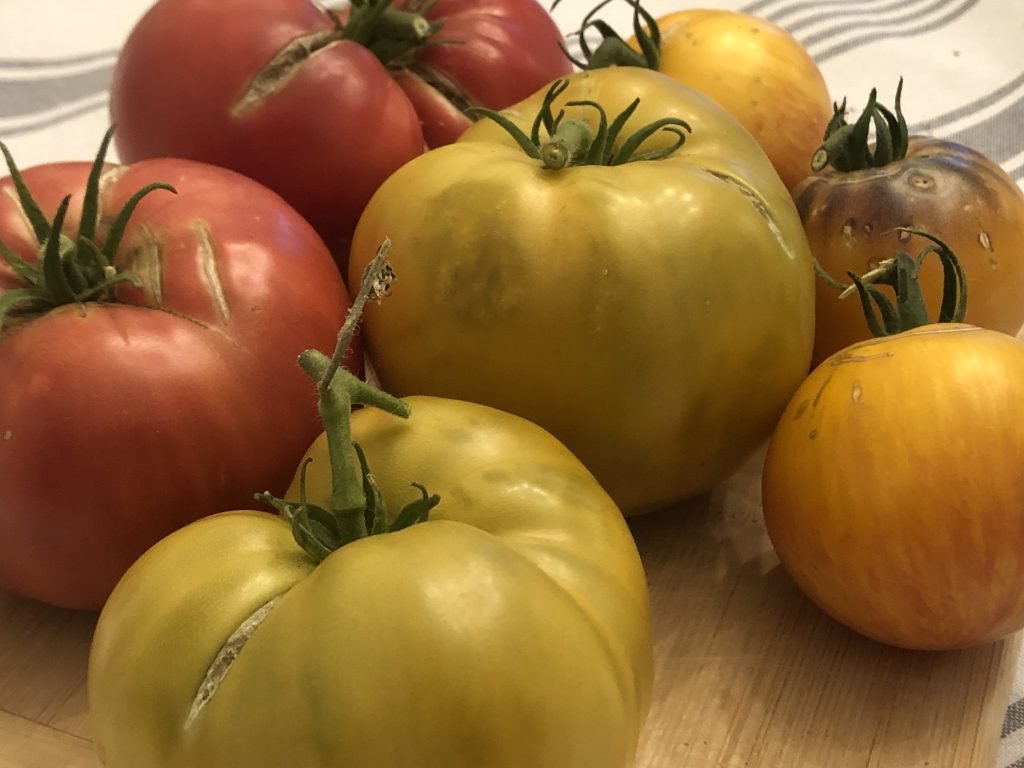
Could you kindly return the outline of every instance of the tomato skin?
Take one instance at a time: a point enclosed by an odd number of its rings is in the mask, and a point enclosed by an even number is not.
[[[431,20],[442,20],[444,24],[437,37],[441,40],[462,40],[462,44],[427,46],[418,53],[415,64],[395,74],[400,83],[413,72],[434,72],[455,85],[470,104],[491,109],[502,109],[526,98],[546,83],[573,70],[571,64],[560,47],[564,39],[544,5],[534,0],[438,0],[424,15]],[[441,146],[454,142],[473,122],[459,109],[454,110],[457,119],[447,126],[442,120],[452,105],[431,88],[430,99],[417,106],[427,147]],[[395,6],[406,7],[415,4],[406,0]]]
[[[483,406],[429,398],[409,398],[413,415],[405,421],[366,407],[352,416],[352,437],[363,449],[392,513],[419,494],[408,482],[415,480],[442,497],[427,523],[347,544],[314,568],[280,518],[257,512],[232,512],[198,521],[161,541],[134,565],[107,603],[98,623],[89,663],[90,709],[97,749],[108,768],[317,765],[477,768],[625,768],[631,763],[650,697],[652,661],[646,584],[632,538],[616,507],[566,448],[532,424]],[[243,649],[198,718],[184,728],[193,699],[219,647],[245,619],[276,596],[282,597]],[[309,448],[310,502],[326,504],[326,449],[322,437]]]
[[[860,633],[893,645],[916,649],[966,648],[994,641],[1024,627],[1024,473],[1024,433],[1012,426],[1024,419],[1024,344],[1002,333],[961,324],[941,324],[858,343],[822,362],[795,394],[772,439],[764,466],[762,495],[766,527],[780,559],[801,589],[829,614]]]
[[[1024,228],[1024,193],[1000,167],[976,151],[946,140],[912,136],[906,158],[878,168],[844,172],[827,169],[807,179],[793,191],[814,257],[831,276],[848,284],[847,271],[862,275],[903,250],[915,256],[929,241],[895,231],[897,227],[914,227],[934,233],[949,244],[966,272],[969,298],[966,322],[1015,335],[1024,323]],[[816,299],[815,363],[870,335],[857,298],[839,301],[837,290],[821,284]],[[942,270],[938,260],[930,257],[923,264],[919,280],[928,307],[938,310],[942,291]]]
[[[115,265],[143,279],[144,292],[123,283],[116,302],[69,305],[32,317],[9,316],[0,337],[0,437],[0,588],[64,607],[97,610],[131,562],[160,537],[191,520],[247,501],[255,490],[286,487],[296,459],[319,429],[313,384],[296,365],[297,355],[309,346],[330,350],[349,303],[343,282],[329,251],[310,226],[275,193],[233,172],[184,160],[152,160],[132,166],[107,166],[101,205],[106,222],[138,188],[158,180],[175,186],[177,194],[157,190],[145,198],[129,223]],[[74,194],[64,232],[75,233],[89,163],[60,163],[25,170],[24,179],[45,212],[52,212],[63,194]],[[30,234],[7,179],[0,181],[0,239],[27,260],[36,260]],[[0,291],[16,287],[7,265],[0,269]]]
[[[807,370],[813,331],[814,271],[794,206],[760,147],[736,121],[706,97],[655,71],[612,67],[574,75],[554,111],[571,99],[592,99],[604,104],[610,119],[640,97],[628,131],[670,114],[684,118],[693,129],[683,148],[669,159],[548,171],[526,155],[495,123],[477,123],[455,144],[432,151],[404,166],[377,191],[358,224],[349,263],[351,285],[386,234],[392,241],[389,258],[400,282],[385,308],[368,307],[362,328],[369,355],[385,388],[400,395],[430,394],[480,402],[519,414],[551,431],[582,459],[627,514],[650,510],[705,491],[725,476],[765,437]],[[529,132],[543,93],[504,112]],[[594,119],[586,108],[566,107],[566,118]],[[672,139],[658,134],[649,147],[670,146]]]
[[[330,246],[342,254],[362,207],[384,178],[431,143],[452,141],[469,123],[460,111],[454,121],[446,102],[431,88],[413,103],[402,89],[408,77],[395,78],[367,48],[349,40],[335,41],[310,56],[281,87],[252,108],[240,110],[237,104],[253,79],[291,40],[333,28],[332,18],[309,0],[159,0],[134,27],[119,57],[111,89],[111,119],[119,128],[115,146],[125,163],[160,156],[186,157],[232,168],[273,188],[310,221]],[[570,67],[557,47],[557,28],[536,0],[491,0],[476,10],[453,0],[439,0],[426,15],[445,20],[445,35],[463,35],[461,45],[429,47],[414,60],[417,72],[430,67],[461,89],[465,78],[467,95],[486,106],[506,106],[509,93],[525,95]]]
[[[775,23],[745,12],[714,9],[687,9],[667,14],[657,19],[662,36],[658,70],[710,96],[738,119],[761,144],[787,188],[792,189],[811,173],[811,158],[821,142],[832,113],[832,104],[825,80],[815,61],[795,37]],[[633,47],[640,51],[637,41],[631,40]]]

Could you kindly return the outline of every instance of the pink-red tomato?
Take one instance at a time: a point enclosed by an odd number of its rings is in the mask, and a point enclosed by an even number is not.
[[[113,216],[138,189],[157,181],[172,184],[177,194],[159,190],[145,197],[130,220],[113,265],[138,277],[143,289],[121,282],[107,300],[71,303],[49,310],[25,305],[6,316],[0,335],[0,588],[61,606],[97,610],[132,561],[165,534],[198,517],[251,502],[253,492],[286,487],[299,457],[320,430],[314,385],[297,366],[296,357],[308,347],[330,350],[349,304],[342,278],[327,247],[308,224],[274,192],[232,171],[185,160],[165,159],[104,168],[95,240],[102,246],[109,235]],[[63,233],[76,236],[89,163],[53,163],[26,170],[23,177],[42,210],[51,215],[64,195],[73,195]],[[0,241],[27,263],[37,263],[38,244],[9,178],[0,181]],[[0,258],[0,303],[25,286],[7,261]]]
[[[432,32],[423,45],[397,54],[402,45],[383,23],[375,27],[330,14],[309,0],[159,0],[133,29],[120,55],[111,89],[111,117],[118,126],[117,149],[125,162],[158,156],[188,157],[229,167],[257,179],[285,197],[341,256],[363,206],[385,177],[429,146],[451,143],[471,123],[463,108],[476,105],[501,110],[572,68],[559,46],[563,36],[538,0],[401,0],[390,4],[385,21],[408,24],[400,12],[419,9]],[[368,0],[354,15],[366,15],[383,0]]]

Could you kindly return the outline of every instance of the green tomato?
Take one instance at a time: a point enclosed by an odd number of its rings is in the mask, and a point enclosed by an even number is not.
[[[253,511],[228,512],[196,522],[162,540],[137,562],[118,585],[100,616],[89,663],[89,692],[94,737],[102,763],[111,768],[620,768],[631,765],[650,698],[653,665],[645,578],[637,551],[619,510],[581,463],[553,437],[528,421],[484,406],[435,398],[408,398],[413,415],[405,421],[371,407],[352,415],[351,439],[362,447],[385,501],[392,510],[420,497],[414,480],[442,498],[427,522],[345,544],[317,564],[298,545],[284,518]],[[320,437],[308,451],[307,500],[326,508],[332,480],[326,438]],[[299,495],[298,476],[288,499]]]
[[[592,104],[566,105],[572,100],[602,104],[609,124],[636,99],[640,99],[613,148],[621,149],[626,135],[667,116],[688,123],[684,145],[672,131],[655,131],[637,151],[662,151],[663,157],[620,164],[588,163],[553,169],[531,155],[491,119],[480,120],[454,144],[428,152],[403,166],[380,187],[359,220],[350,255],[350,287],[385,236],[393,242],[389,257],[399,280],[386,308],[367,307],[362,335],[383,387],[396,395],[427,394],[483,403],[522,416],[552,432],[582,460],[626,513],[643,512],[710,489],[764,439],[808,370],[813,339],[814,279],[811,257],[795,206],[763,150],[739,122],[707,97],[658,72],[630,67],[576,73],[551,107],[555,114],[564,109],[563,126],[586,124],[596,137],[600,114]],[[529,135],[546,92],[501,113]]]

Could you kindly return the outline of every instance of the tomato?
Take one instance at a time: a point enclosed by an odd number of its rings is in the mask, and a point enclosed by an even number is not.
[[[547,12],[536,0],[399,0],[365,0],[353,4],[351,18],[334,17],[310,0],[159,0],[134,27],[119,57],[111,88],[111,117],[118,126],[117,148],[124,161],[170,155],[205,161],[240,171],[276,190],[313,224],[329,245],[342,255],[362,207],[385,177],[424,148],[452,142],[470,123],[462,108],[473,104],[499,109],[521,99],[571,67],[559,47],[561,35]]]
[[[110,768],[221,766],[387,766],[391,768],[626,768],[631,765],[650,698],[652,657],[646,585],[638,554],[619,510],[581,463],[552,436],[525,420],[478,404],[418,396],[398,404],[412,413],[406,421],[373,407],[351,410],[340,398],[323,417],[329,431],[313,444],[288,497],[305,503],[291,508],[292,521],[257,511],[235,511],[204,519],[171,534],[142,556],[120,583],[101,613],[91,650],[88,683],[93,732],[102,763]],[[372,486],[390,509],[427,498],[409,482],[422,483],[436,505],[411,525],[370,535],[383,513],[379,505],[360,535],[320,551],[298,532],[324,543],[334,523],[364,525]],[[368,468],[360,479],[354,469],[353,445],[360,445]],[[304,508],[318,507],[317,529],[300,527]],[[334,503],[358,495],[354,504]]]
[[[1024,344],[1002,333],[964,324],[931,324],[903,333],[857,343],[823,361],[794,395],[771,440],[763,472],[763,510],[768,533],[782,563],[803,591],[833,617],[863,634],[896,646],[919,649],[963,648],[990,642],[1024,628],[1024,447],[1024,432],[1014,427],[1024,419]]]
[[[710,96],[733,115],[749,130],[763,147],[785,185],[790,189],[810,174],[810,162],[833,112],[826,81],[813,58],[797,39],[779,25],[751,13],[719,9],[688,9],[672,12],[655,19],[635,3],[634,36],[624,43],[610,27],[602,28],[602,42],[596,46],[581,35],[586,58],[578,63],[585,67],[599,67],[611,64],[648,67],[666,74]],[[603,1],[584,18],[581,32],[595,26],[594,15],[608,3]]]
[[[554,87],[565,89],[546,108],[550,116],[566,110],[561,127],[577,136],[597,133],[598,111],[591,105],[569,106],[571,100],[592,100],[603,105],[608,124],[637,97],[640,102],[609,150],[620,153],[628,135],[663,117],[675,121],[649,137],[637,151],[665,156],[613,165],[585,162],[554,170],[528,154],[494,121],[478,121],[459,141],[410,161],[384,183],[366,208],[353,238],[350,281],[385,235],[392,240],[391,259],[401,285],[386,307],[368,307],[363,328],[369,356],[384,387],[398,395],[427,394],[479,402],[521,415],[547,429],[578,455],[627,514],[647,510],[708,490],[768,434],[786,402],[806,373],[813,333],[814,270],[792,200],[759,146],[735,119],[703,95],[657,72],[628,67],[577,73]],[[528,133],[552,88],[502,113]],[[543,142],[548,158],[572,154],[559,141]]]
[[[867,148],[867,121],[879,116],[874,96],[861,114],[862,138],[856,147],[836,146],[839,167],[827,164],[793,191],[813,254],[823,269],[835,279],[843,281],[849,271],[858,274],[870,270],[901,248],[916,249],[923,241],[897,227],[919,227],[939,234],[958,254],[966,273],[971,301],[966,319],[968,323],[1016,335],[1024,323],[1024,200],[1024,193],[999,166],[977,151],[948,140],[906,135],[898,93],[892,129],[881,122],[895,152],[871,154]],[[869,336],[857,303],[837,300],[838,291],[821,284],[816,304],[816,335],[814,357],[816,363],[847,346]],[[942,290],[942,272],[935,263],[925,263],[919,278],[926,298],[934,304]],[[845,124],[839,109],[832,136]],[[854,164],[851,157],[863,158]]]
[[[129,564],[160,537],[191,520],[246,502],[254,487],[285,488],[299,456],[320,428],[308,381],[294,361],[307,346],[331,347],[349,301],[336,262],[311,227],[275,193],[234,172],[186,160],[162,159],[125,166],[98,165],[90,199],[99,207],[83,217],[80,204],[89,197],[89,163],[51,163],[26,170],[22,178],[43,212],[55,210],[64,195],[72,196],[60,239],[43,237],[77,253],[53,264],[65,280],[88,259],[79,234],[114,252],[113,269],[140,281],[113,283],[90,298],[54,306],[38,300],[7,306],[0,334],[0,552],[0,588],[61,606],[98,609]],[[0,181],[0,241],[12,252],[0,260],[0,305],[21,297],[28,284],[11,264],[35,265],[41,248],[10,178]],[[156,189],[142,199],[116,247],[115,217],[139,189],[160,181],[177,190]],[[50,272],[47,285],[55,291],[61,282]]]

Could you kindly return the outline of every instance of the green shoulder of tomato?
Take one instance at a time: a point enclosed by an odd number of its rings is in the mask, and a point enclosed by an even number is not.
[[[454,144],[431,151],[403,166],[378,189],[360,218],[353,240],[348,279],[355,281],[377,243],[387,236],[401,287],[385,307],[368,307],[362,330],[369,356],[384,387],[399,395],[426,394],[474,401],[520,415],[550,431],[581,459],[627,515],[642,512],[705,492],[727,475],[766,435],[808,368],[813,334],[814,280],[810,252],[794,203],[760,145],[731,114],[701,93],[653,69],[614,67],[575,73],[498,114],[485,114]]]

